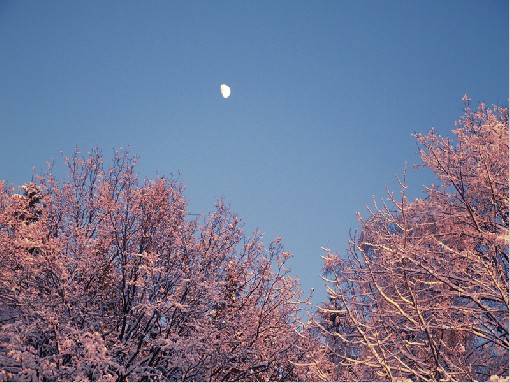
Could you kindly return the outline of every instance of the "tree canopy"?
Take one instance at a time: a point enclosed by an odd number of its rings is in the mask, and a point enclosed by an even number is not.
[[[244,233],[240,219],[220,200],[214,211],[204,217],[203,222],[188,215],[182,185],[173,180],[164,178],[139,182],[135,169],[136,159],[124,151],[116,151],[112,167],[105,168],[100,150],[95,149],[83,157],[77,150],[71,158],[65,158],[69,176],[63,181],[57,180],[50,170],[22,188],[23,194],[16,194],[3,183],[0,188],[0,266],[3,276],[0,286],[3,379],[17,380],[101,380],[132,381],[287,380],[306,379],[293,363],[302,361],[310,346],[298,316],[301,298],[297,279],[288,274],[286,262],[290,254],[284,251],[279,237],[265,249],[259,232],[249,236]]]
[[[415,381],[455,380],[459,381],[486,380],[493,375],[508,376],[508,187],[508,109],[499,107],[489,108],[483,103],[473,112],[466,97],[465,113],[453,131],[455,139],[439,136],[432,130],[426,135],[416,134],[424,166],[434,170],[438,183],[425,188],[425,198],[409,201],[406,195],[407,186],[402,181],[400,194],[389,193],[388,200],[374,206],[366,219],[359,215],[360,231],[351,241],[347,258],[330,252],[324,256],[325,279],[329,282],[330,301],[320,309],[321,317],[318,323],[326,338],[330,380],[390,380],[409,379]]]

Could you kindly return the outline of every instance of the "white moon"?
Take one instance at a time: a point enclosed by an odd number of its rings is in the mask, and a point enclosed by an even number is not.
[[[225,99],[229,97],[231,93],[230,87],[225,84],[221,84],[220,89],[220,91],[222,95]]]

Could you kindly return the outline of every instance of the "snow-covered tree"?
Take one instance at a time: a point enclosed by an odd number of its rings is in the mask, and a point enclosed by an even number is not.
[[[433,169],[439,184],[425,188],[426,198],[409,201],[406,195],[407,187],[403,181],[400,195],[389,193],[388,200],[370,210],[367,219],[359,217],[360,231],[353,239],[346,258],[328,251],[324,258],[325,278],[328,282],[329,301],[320,310],[320,319],[316,322],[322,330],[328,347],[326,366],[331,380],[375,380],[454,381],[487,380],[493,375],[508,376],[509,339],[508,330],[508,260],[508,192],[509,188],[508,109],[481,104],[476,111],[470,110],[466,95],[466,110],[453,132],[455,139],[441,137],[432,130],[426,135],[416,135],[425,167]]]
[[[285,264],[290,255],[283,250],[279,237],[265,249],[259,232],[251,236],[244,234],[240,219],[220,200],[212,213],[192,220],[187,213],[182,184],[167,178],[140,182],[134,169],[137,160],[124,151],[117,151],[111,168],[104,167],[100,150],[95,149],[83,157],[77,150],[71,158],[65,158],[69,176],[61,182],[53,176],[51,167],[34,182],[23,186],[24,194],[17,194],[2,181],[0,185],[0,347],[0,376],[1,380],[72,381],[84,380],[119,381],[297,380],[310,378],[304,366],[312,345],[299,318],[301,295],[297,279],[290,276]]]

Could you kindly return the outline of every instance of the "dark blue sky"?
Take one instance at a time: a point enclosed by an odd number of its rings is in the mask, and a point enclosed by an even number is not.
[[[109,159],[113,148],[128,147],[140,157],[138,170],[143,178],[179,173],[186,186],[191,212],[208,212],[222,195],[244,221],[249,232],[258,226],[266,235],[266,242],[281,234],[287,250],[293,252],[292,271],[302,279],[303,289],[316,288],[316,303],[326,297],[321,279],[321,245],[344,253],[350,228],[356,228],[356,210],[367,216],[365,207],[373,197],[384,198],[386,184],[395,189],[395,175],[401,174],[405,160],[410,166],[420,162],[412,132],[426,132],[432,127],[446,135],[463,111],[462,97],[466,92],[474,101],[508,105],[508,2],[503,0],[395,1],[104,1],[0,1],[0,7],[0,178],[17,185],[30,181],[33,166],[43,168],[46,161],[60,160],[60,152],[71,153],[76,144],[84,153],[97,144]],[[420,195],[421,185],[432,180],[425,171],[408,171],[412,197]],[[221,98],[220,83],[229,84],[233,93],[228,100]]]

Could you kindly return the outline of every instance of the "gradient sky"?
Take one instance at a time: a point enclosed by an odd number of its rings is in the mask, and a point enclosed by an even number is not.
[[[243,220],[248,232],[257,227],[266,234],[266,243],[281,234],[286,250],[295,254],[290,267],[301,279],[304,292],[315,286],[315,303],[326,299],[321,274],[321,245],[345,253],[350,228],[356,229],[356,210],[367,216],[365,206],[375,198],[384,198],[386,185],[396,189],[395,176],[401,174],[406,160],[409,167],[420,162],[412,132],[426,132],[432,127],[446,135],[463,112],[462,96],[467,93],[475,103],[508,105],[509,64],[508,0],[395,1],[297,1],[23,1],[0,1],[0,178],[18,186],[31,180],[33,165],[42,170],[46,162],[71,153],[76,144],[84,152],[100,145],[108,162],[114,148],[127,147],[140,157],[138,169],[142,177],[177,174],[186,187],[191,213],[212,211],[215,200],[223,195]],[[408,170],[411,197],[419,196],[423,184],[432,182],[428,172]],[[232,97],[223,100],[219,89],[221,82],[231,86]]]

